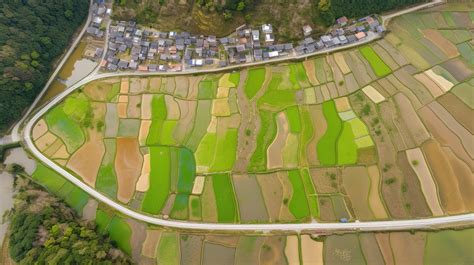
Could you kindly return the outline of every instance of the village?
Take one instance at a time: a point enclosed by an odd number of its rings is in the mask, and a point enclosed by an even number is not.
[[[107,27],[104,18],[110,15],[110,10],[103,1],[98,1],[94,10],[92,21],[87,30],[88,34],[97,39],[105,39],[107,48],[96,48],[93,59],[98,61],[102,70],[108,71],[173,72],[183,71],[194,68],[209,69],[270,60],[283,57],[298,57],[324,51],[329,51],[337,47],[377,38],[385,30],[378,16],[374,15],[355,20],[350,20],[346,17],[341,17],[336,20],[336,24],[324,35],[316,37],[310,25],[305,25],[302,29],[304,38],[296,43],[279,43],[275,36],[273,27],[270,23],[253,27],[245,25],[240,26],[230,36],[219,38],[213,35],[205,36],[195,36],[187,32],[164,32],[140,26],[134,21],[112,21],[106,34]]]

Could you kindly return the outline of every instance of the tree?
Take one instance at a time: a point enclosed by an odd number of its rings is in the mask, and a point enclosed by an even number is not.
[[[238,3],[237,7],[237,11],[243,11],[245,8],[246,7],[245,2],[242,1]]]

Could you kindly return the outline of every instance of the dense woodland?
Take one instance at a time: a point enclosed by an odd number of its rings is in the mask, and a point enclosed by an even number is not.
[[[16,120],[20,117],[22,112],[34,99],[46,82],[52,69],[52,65],[55,59],[63,53],[64,49],[68,46],[71,36],[84,21],[88,13],[89,0],[45,0],[41,1],[27,0],[17,1],[1,1],[0,6],[0,114],[0,132],[4,131]]]
[[[320,1],[315,1],[316,11],[315,13],[325,25],[330,25],[334,23],[335,19],[342,16],[346,16],[350,18],[355,18],[364,16],[375,13],[380,13],[387,10],[394,9],[422,2],[426,2],[426,0],[318,0]]]
[[[96,232],[94,223],[81,220],[72,209],[52,195],[27,179],[22,177],[17,177],[16,182],[18,192],[15,198],[15,205],[11,216],[9,250],[11,258],[20,264],[131,264],[131,260],[118,249],[114,247],[111,241],[106,235]]]

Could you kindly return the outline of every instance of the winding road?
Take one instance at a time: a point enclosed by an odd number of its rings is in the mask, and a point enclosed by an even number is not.
[[[360,222],[342,223],[319,223],[315,222],[309,223],[271,224],[230,224],[204,223],[170,220],[163,219],[137,212],[111,199],[84,183],[76,177],[49,159],[37,149],[31,137],[34,124],[51,108],[57,104],[73,91],[87,83],[96,80],[104,78],[122,76],[176,75],[181,75],[195,73],[207,73],[240,68],[255,65],[258,63],[250,63],[245,65],[239,65],[226,68],[177,72],[149,73],[130,73],[126,72],[120,73],[104,73],[99,75],[97,71],[93,71],[90,75],[68,88],[35,113],[27,122],[23,131],[23,142],[26,148],[38,159],[77,186],[99,201],[128,216],[141,221],[156,225],[181,229],[213,231],[256,232],[273,232],[278,231],[282,232],[321,231],[329,232],[358,230],[359,231],[392,231],[418,229],[432,229],[442,226],[448,226],[471,225],[474,223],[474,214],[469,214],[422,219]],[[391,14],[383,17],[384,21],[396,16],[431,6],[438,3],[442,3],[442,0],[435,0],[435,1]],[[345,49],[351,46],[343,46],[335,49],[324,51],[318,53],[326,53],[335,51],[339,49]],[[298,57],[286,57],[279,60],[272,60],[270,63],[287,60],[296,59]],[[60,64],[50,80],[56,75],[62,64]],[[37,99],[28,112],[29,114],[38,100]],[[13,132],[18,133],[18,124]],[[70,52],[68,52],[62,62],[69,56]],[[365,42],[358,42],[357,46]],[[266,61],[257,64],[270,62]],[[21,121],[25,120],[26,115]],[[314,54],[304,56],[313,56]]]

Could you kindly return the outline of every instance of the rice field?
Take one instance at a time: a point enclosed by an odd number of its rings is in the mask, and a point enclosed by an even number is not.
[[[468,12],[435,9],[394,18],[388,26],[390,30],[383,39],[365,46],[308,59],[304,62],[290,62],[217,74],[202,75],[110,78],[94,81],[68,96],[45,114],[35,126],[32,135],[37,147],[44,155],[101,193],[136,211],[160,217],[185,221],[235,223],[269,223],[323,221],[393,219],[403,219],[473,212],[474,204],[467,185],[474,169],[472,163],[473,152],[469,137],[474,129],[469,120],[473,105],[472,34],[466,29]],[[52,192],[57,194],[80,213],[90,198],[63,178],[44,166],[39,166],[33,178]],[[408,161],[406,150],[418,150],[427,161]],[[110,217],[98,211],[99,227],[107,229]],[[263,256],[278,257],[279,245],[271,239],[272,251],[265,251]],[[355,263],[360,261],[361,247],[353,250]],[[340,257],[331,252],[333,262],[338,263]],[[217,249],[214,243],[208,243],[207,249]],[[347,177],[352,169],[357,178]],[[175,257],[169,257],[172,263],[180,261]]]

